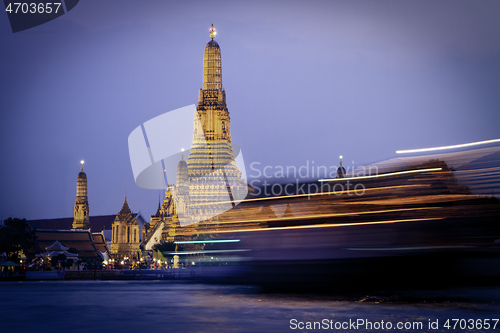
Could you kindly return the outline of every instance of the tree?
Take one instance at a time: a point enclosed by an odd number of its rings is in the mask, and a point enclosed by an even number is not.
[[[59,262],[63,262],[66,261],[67,258],[65,254],[59,254],[56,256],[52,257],[51,262],[52,266],[55,267],[56,267]]]
[[[101,270],[103,267],[103,258],[101,254],[99,252],[97,257],[87,257],[83,258],[83,262],[85,262],[85,266],[87,270],[92,270],[96,269],[97,270]]]
[[[78,250],[76,248],[72,247],[71,246],[68,250],[69,254],[70,253],[78,254]]]
[[[25,219],[9,218],[4,220],[2,226],[0,226],[0,252],[5,252],[10,260],[15,262],[19,259],[17,255],[20,250],[25,250],[25,251],[34,245],[35,233]]]

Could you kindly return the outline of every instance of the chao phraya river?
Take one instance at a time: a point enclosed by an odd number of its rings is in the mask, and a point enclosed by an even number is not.
[[[500,331],[500,324],[493,330],[494,319],[500,317],[500,288],[458,288],[430,291],[406,291],[392,292],[382,291],[370,294],[328,295],[260,293],[256,287],[233,285],[218,285],[164,281],[23,281],[0,283],[0,332],[218,332],[317,332],[324,331],[347,332],[405,331],[416,332],[491,332]],[[444,327],[447,319],[458,319],[455,329]],[[405,326],[422,324],[423,328],[397,329],[398,322]],[[307,329],[308,323],[320,322],[323,329]],[[429,320],[434,323],[438,321],[439,328],[428,330]],[[364,325],[353,327],[352,322],[360,323],[364,319]],[[334,329],[336,325],[344,325],[344,329]],[[491,325],[490,330],[483,329],[486,323]],[[386,329],[389,322],[393,329]],[[351,321],[350,327],[345,326]],[[478,329],[480,323],[483,328]]]

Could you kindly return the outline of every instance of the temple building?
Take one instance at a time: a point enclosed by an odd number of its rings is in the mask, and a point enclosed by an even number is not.
[[[89,215],[89,207],[87,191],[87,176],[83,169],[83,165],[84,161],[81,161],[82,166],[77,178],[77,185],[76,198],[73,217],[50,219],[31,220],[26,222],[35,230],[35,242],[33,247],[28,250],[27,256],[34,259],[35,255],[43,253],[45,249],[55,242],[61,243],[66,247],[72,247],[78,251],[79,258],[98,257],[109,258],[109,246],[108,242],[111,236],[111,223],[116,215],[92,216]]]
[[[127,197],[125,192],[125,199],[121,210],[116,216],[112,226],[112,230],[111,253],[114,258],[122,258],[127,257],[131,258],[138,255],[137,254],[140,250],[140,236],[139,232],[140,228],[139,223],[132,212],[127,202]]]
[[[100,253],[104,257],[108,257],[113,253],[115,258],[132,257],[139,251],[141,229],[145,221],[140,212],[134,214],[129,208],[126,197],[122,208],[118,214],[95,216],[90,216],[87,189],[87,176],[83,170],[83,161],[81,161],[82,166],[77,178],[77,191],[73,217],[33,220],[28,221],[31,227],[36,229],[36,245],[31,251],[33,256],[43,250],[57,240],[67,247],[73,247],[77,249],[80,257],[94,257]]]
[[[81,164],[82,164],[80,173],[78,174],[77,181],[77,189],[75,205],[74,210],[74,218],[72,226],[72,230],[85,230],[90,229],[89,212],[89,206],[87,192],[87,177],[83,169],[84,162],[82,159]]]

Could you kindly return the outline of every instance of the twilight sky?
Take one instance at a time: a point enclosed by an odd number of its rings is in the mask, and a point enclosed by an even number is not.
[[[117,213],[122,206],[125,182],[131,210],[142,212],[147,219],[157,208],[158,192],[139,188],[134,181],[128,153],[127,139],[132,130],[146,121],[168,111],[196,103],[202,80],[203,50],[209,39],[209,27],[213,23],[218,32],[217,41],[221,47],[223,78],[231,120],[232,140],[242,148],[248,177],[257,176],[250,164],[258,161],[261,167],[317,165],[337,166],[339,155],[344,155],[344,164],[360,166],[394,157],[396,150],[449,145],[500,138],[500,1],[496,0],[256,1],[246,1],[83,0],[72,10],[58,19],[32,29],[12,34],[6,13],[0,15],[0,158],[0,218],[17,217],[31,219],[72,217],[81,158],[85,160],[91,216]]]

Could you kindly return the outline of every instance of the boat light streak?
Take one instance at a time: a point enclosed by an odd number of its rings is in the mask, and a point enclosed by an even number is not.
[[[235,249],[231,250],[214,250],[194,251],[185,251],[171,252],[167,254],[169,255],[179,255],[198,254],[218,253],[235,252],[245,252],[252,251],[249,249]]]
[[[207,225],[229,224],[246,223],[266,222],[275,221],[288,221],[304,219],[319,219],[331,217],[354,216],[369,214],[375,214],[408,211],[423,210],[438,209],[443,207],[417,207],[415,208],[404,208],[383,210],[373,211],[367,211],[344,213],[318,214],[312,215],[302,215],[290,217],[285,217],[261,219],[248,220],[226,221],[216,221],[212,223],[208,222],[205,222],[202,224]]]
[[[240,240],[238,239],[231,239],[227,240],[208,240],[190,241],[178,241],[174,243],[176,244],[198,244],[217,243],[229,243],[240,242]]]
[[[405,247],[383,248],[346,248],[346,250],[359,251],[405,251],[424,250],[445,249],[457,249],[468,248],[472,248],[472,246],[422,246],[420,247]]]
[[[264,228],[250,229],[232,230],[224,231],[220,231],[207,232],[210,233],[233,233],[242,232],[265,231],[285,230],[300,229],[326,228],[336,227],[357,226],[367,225],[382,224],[386,224],[406,222],[431,221],[429,220],[441,220],[445,218],[420,218],[418,219],[392,220],[386,221],[358,222],[360,223],[344,223],[330,224],[310,225],[294,226],[282,227]]]
[[[467,147],[478,145],[500,142],[500,139],[492,139],[494,140],[489,140],[477,142],[462,144],[447,146],[428,148],[417,149],[407,150],[400,150],[396,151],[397,154],[412,153],[422,152],[433,151],[441,150],[452,149]]]
[[[259,198],[245,199],[241,201],[243,203],[259,201],[277,200],[291,198],[308,197],[328,195],[336,194],[336,191],[330,191],[328,192],[307,193],[303,194],[295,194],[282,196],[270,197]],[[417,184],[413,185],[402,185],[381,187],[367,188],[364,190],[367,191],[382,190],[386,190],[399,188],[422,187],[429,185]],[[205,203],[193,204],[193,206],[207,206],[217,204],[224,204],[231,203],[231,201],[219,201],[217,202]],[[346,190],[345,193],[355,193],[355,190]],[[362,177],[356,177],[356,179],[360,179]],[[344,179],[349,179],[347,178],[341,178]]]

